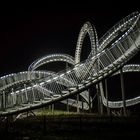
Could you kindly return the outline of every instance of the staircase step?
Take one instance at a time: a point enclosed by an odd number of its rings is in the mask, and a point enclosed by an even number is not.
[[[72,87],[68,88],[68,90],[72,91],[77,89],[77,87]]]
[[[64,94],[66,94],[70,92],[68,90],[64,90],[60,92]]]
[[[80,83],[85,84],[86,84],[90,82],[91,81],[85,80]]]
[[[83,84],[78,84],[78,88],[79,87],[83,86]]]
[[[40,103],[42,101],[34,101],[34,103]]]
[[[52,96],[54,97],[61,97],[61,95],[59,95],[55,94],[55,95]]]
[[[44,100],[49,100],[53,98],[50,97],[45,97]]]
[[[29,106],[29,104],[21,104],[22,108],[23,107]]]

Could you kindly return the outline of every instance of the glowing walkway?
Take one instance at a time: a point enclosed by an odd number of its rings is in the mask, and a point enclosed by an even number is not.
[[[37,60],[30,65],[28,72],[22,72],[2,77],[0,81],[0,116],[8,115],[16,113],[20,113],[26,111],[39,108],[43,106],[54,104],[55,102],[62,101],[69,98],[69,102],[73,102],[71,98],[73,95],[80,94],[85,100],[84,106],[86,109],[86,105],[88,96],[85,96],[89,93],[86,90],[91,86],[99,82],[108,76],[110,76],[119,69],[127,62],[139,51],[140,47],[140,16],[138,12],[135,12],[128,16],[123,19],[119,22],[112,28],[98,41],[97,33],[94,26],[93,29],[89,22],[85,23],[80,32],[77,43],[75,56],[75,60],[67,55],[62,55],[46,56],[42,58]],[[43,72],[34,70],[39,67],[52,61],[63,61],[73,65],[63,71],[56,73],[47,71]],[[84,38],[88,32],[91,42],[91,52],[87,59],[83,62],[80,62],[80,56],[83,42]],[[133,99],[126,100],[126,105],[130,106],[140,102],[139,96]],[[114,102],[108,101],[109,107],[117,108],[122,106],[122,101]],[[102,93],[102,100],[105,106],[107,101]],[[83,106],[82,105],[79,101],[79,106]],[[133,66],[127,66],[131,69]]]

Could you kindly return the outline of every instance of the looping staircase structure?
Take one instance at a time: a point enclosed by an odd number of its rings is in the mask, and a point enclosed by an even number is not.
[[[107,77],[120,73],[117,71],[123,67],[123,72],[140,72],[140,65],[129,65],[123,66],[140,50],[140,15],[138,12],[134,12],[121,20],[115,25],[98,41],[97,33],[95,28],[88,21],[84,24],[80,31],[76,47],[75,58],[69,55],[65,54],[57,54],[45,56],[36,60],[29,66],[28,71],[21,72],[8,75],[4,76],[0,78],[0,116],[4,116],[23,112],[28,111],[52,104],[56,102],[60,101],[65,104],[68,102],[70,106],[79,106],[79,108],[83,106],[85,110],[89,109],[89,102],[92,101],[88,93],[88,89],[93,85],[97,84]],[[62,62],[67,63],[72,66],[67,68],[60,72],[44,71],[39,70],[39,66],[46,65],[52,62]],[[80,61],[80,57],[82,49],[82,44],[87,33],[90,37],[91,45],[91,52],[86,60],[82,62]],[[113,108],[118,108],[123,107],[123,101],[107,101],[101,87],[101,95],[102,103],[106,106]],[[140,103],[140,96],[139,96],[132,99],[126,100],[126,106],[131,106],[135,104]],[[74,99],[70,98],[74,96],[79,94],[84,102],[78,101],[78,102]]]

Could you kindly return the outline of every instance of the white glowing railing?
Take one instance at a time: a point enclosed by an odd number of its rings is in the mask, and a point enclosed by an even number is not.
[[[67,98],[72,95],[77,94],[88,88],[92,85],[95,84],[104,78],[110,75],[121,67],[129,60],[139,51],[140,47],[140,24],[139,13],[135,12],[120,22],[118,28],[112,28],[112,30],[108,32],[110,34],[105,35],[105,41],[100,41],[103,43],[99,44],[99,48],[96,55],[89,58],[83,62],[77,64],[73,67],[69,68],[54,75],[47,77],[40,78],[39,81],[35,80],[34,82],[24,83],[20,83],[18,87],[16,85],[12,85],[0,89],[0,107],[2,111],[2,114],[9,114],[12,112],[19,112],[25,110],[37,108],[43,105],[51,104],[55,102],[55,101],[59,101]],[[126,105],[132,105],[140,102],[139,97],[126,101]],[[122,101],[114,102],[109,102],[109,107],[122,107]],[[62,84],[62,79],[66,79],[74,84],[74,85],[66,87],[66,86]],[[106,105],[105,98],[101,97],[105,106]],[[122,30],[122,34],[117,33],[120,30]],[[115,41],[114,37],[110,37],[115,33]],[[114,43],[109,44],[112,40]],[[23,75],[23,79],[27,80]],[[40,86],[40,90],[44,91],[38,91]],[[51,97],[55,95],[54,99]],[[21,90],[17,89],[20,88]],[[14,107],[17,106],[17,108]]]

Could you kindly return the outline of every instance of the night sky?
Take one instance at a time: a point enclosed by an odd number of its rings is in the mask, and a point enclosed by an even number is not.
[[[28,66],[36,59],[44,55],[54,53],[67,53],[74,56],[74,53],[78,36],[80,29],[84,23],[84,22],[89,21],[94,24],[97,30],[99,38],[118,21],[134,11],[140,11],[139,4],[135,3],[136,4],[127,4],[127,6],[117,4],[114,2],[107,6],[103,4],[94,4],[87,1],[87,3],[80,4],[76,4],[68,3],[62,4],[54,2],[55,3],[48,3],[42,7],[43,6],[32,7],[34,6],[24,7],[4,7],[0,12],[0,76],[10,73],[22,71],[27,70]],[[88,52],[90,48],[87,44],[87,48],[84,48],[83,52],[86,53],[86,49]],[[139,61],[139,57],[137,55],[136,60]]]

